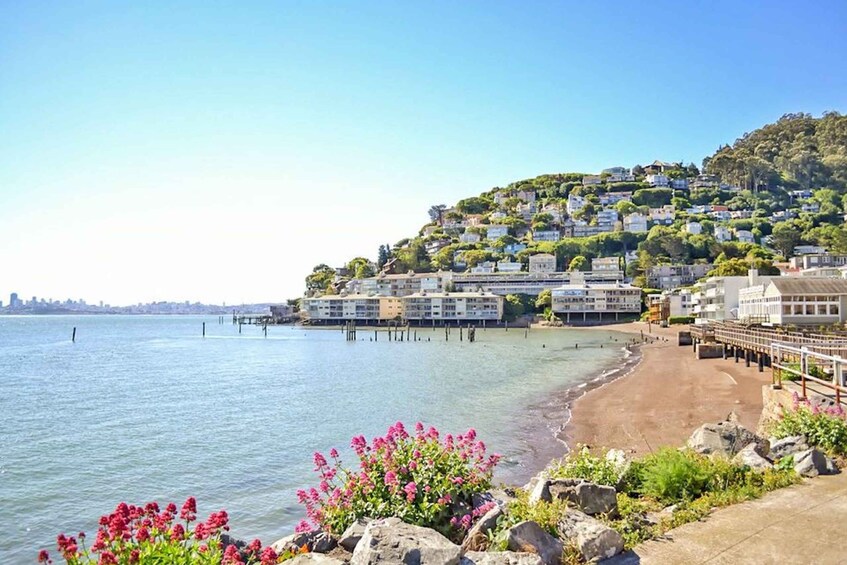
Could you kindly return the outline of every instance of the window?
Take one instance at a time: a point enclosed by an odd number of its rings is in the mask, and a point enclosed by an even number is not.
[[[817,315],[826,315],[827,313],[827,306],[824,304],[818,304],[816,308],[817,308]]]
[[[839,305],[837,304],[830,304],[829,307],[829,314],[832,315],[839,315]]]
[[[802,305],[794,304],[793,307],[793,315],[802,315],[803,313],[803,307]]]
[[[814,315],[815,311],[814,306],[813,304],[807,304],[805,307],[805,314],[810,316]]]

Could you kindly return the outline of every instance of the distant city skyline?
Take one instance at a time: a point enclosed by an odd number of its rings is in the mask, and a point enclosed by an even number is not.
[[[125,305],[189,297],[207,304],[277,302],[302,294],[304,278],[318,262],[336,266],[357,255],[375,259],[378,246],[412,236],[427,220],[427,209],[538,174],[571,171],[595,173],[606,167],[663,160],[699,163],[719,146],[788,112],[847,111],[847,75],[840,71],[847,49],[845,2],[828,1],[802,5],[786,2],[666,2],[518,2],[391,4],[373,2],[301,3],[260,1],[217,6],[204,3],[7,3],[0,15],[0,243],[0,295],[68,296]]]

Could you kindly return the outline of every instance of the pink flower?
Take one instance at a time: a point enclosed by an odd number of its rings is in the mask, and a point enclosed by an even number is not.
[[[407,502],[412,502],[417,494],[417,487],[416,482],[412,481],[407,483],[404,489],[406,494]]]
[[[330,457],[334,458],[332,459],[336,459],[340,456],[339,455],[338,451],[334,448],[332,448],[329,453],[330,453]]]
[[[189,522],[194,520],[196,516],[196,499],[193,497],[189,497],[185,502],[181,510],[180,514],[180,518]]]
[[[315,452],[313,457],[315,466],[316,466],[316,471],[323,467],[327,465],[326,460],[322,454],[318,452]]]
[[[391,486],[395,486],[399,483],[396,474],[392,471],[388,471],[385,475],[384,480],[385,484]]]
[[[310,524],[304,520],[301,520],[295,528],[295,533],[306,533],[312,531],[312,528]]]

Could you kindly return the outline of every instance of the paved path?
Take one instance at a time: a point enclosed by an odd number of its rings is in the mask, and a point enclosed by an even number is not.
[[[703,521],[684,525],[668,533],[671,540],[654,540],[637,546],[633,551],[602,563],[610,565],[661,564],[759,565],[772,564],[786,565],[803,564],[847,564],[847,472],[839,475],[814,478],[798,485],[770,493],[761,499],[717,510]]]

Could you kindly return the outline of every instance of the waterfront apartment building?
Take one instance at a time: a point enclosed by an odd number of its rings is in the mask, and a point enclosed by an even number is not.
[[[650,295],[648,307],[649,313],[649,318],[651,322],[660,322],[673,317],[687,317],[693,315],[693,308],[692,293],[688,290],[676,289],[658,294]]]
[[[739,316],[739,294],[741,289],[762,284],[778,277],[763,277],[758,275],[757,271],[751,269],[747,276],[733,276],[711,277],[694,285],[693,298],[693,313],[698,323],[713,321],[737,320]]]
[[[690,265],[679,264],[675,265],[658,265],[650,268],[647,274],[647,284],[648,288],[669,289],[692,285],[698,280],[704,277],[713,268],[713,264],[694,264]]]
[[[510,294],[524,294],[536,296],[544,290],[551,290],[570,283],[575,276],[581,276],[581,280],[593,283],[600,283],[615,284],[624,280],[624,272],[618,269],[587,272],[583,273],[561,272],[500,272],[488,274],[462,273],[453,274],[452,283],[453,288],[458,291],[484,291],[503,296]]]
[[[603,283],[591,283],[575,281],[571,284],[563,285],[551,291],[552,299],[552,311],[566,322],[572,321],[572,317],[586,321],[589,317],[603,319],[604,315],[618,319],[620,315],[638,315],[641,310],[641,289],[624,283],[607,284]]]
[[[742,289],[739,293],[739,318],[743,321],[784,325],[821,325],[843,323],[847,318],[844,311],[847,306],[847,280],[827,277],[776,277],[762,283]]]
[[[393,320],[399,320],[402,315],[402,303],[400,298],[389,296],[378,296],[358,294],[343,294],[341,295],[327,295],[319,297],[303,298],[302,303],[302,310],[310,322],[319,324],[336,323],[353,320],[362,323],[369,323],[376,324]]]
[[[498,321],[502,318],[504,297],[486,292],[459,292],[429,293],[423,292],[402,298],[403,308],[403,318],[410,323],[446,323],[455,322],[460,323],[469,322]]]

